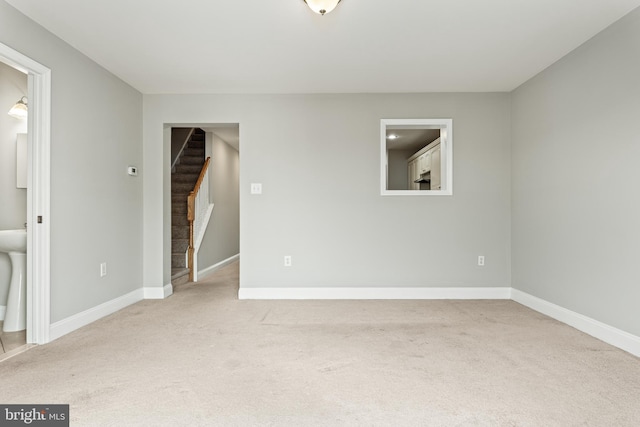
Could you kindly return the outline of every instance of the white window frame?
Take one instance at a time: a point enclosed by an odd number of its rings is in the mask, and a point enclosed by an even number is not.
[[[444,119],[380,119],[380,190],[382,196],[434,196],[453,195],[453,120],[449,118]],[[388,160],[386,135],[388,127],[394,128],[415,129],[441,129],[441,171],[442,173],[440,190],[388,190]]]

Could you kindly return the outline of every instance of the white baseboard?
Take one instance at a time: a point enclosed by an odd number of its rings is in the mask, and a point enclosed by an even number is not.
[[[50,327],[50,342],[73,331],[89,324],[97,320],[120,310],[130,305],[145,299],[163,299],[171,295],[173,290],[172,285],[168,284],[161,288],[157,288],[147,287],[138,289],[122,296],[54,323]]]
[[[198,271],[198,276],[199,278],[212,273],[217,270],[229,264],[238,260],[240,256],[240,254],[236,254],[236,255],[230,257],[220,262],[206,268]]]
[[[143,295],[144,299],[164,299],[168,297],[173,294],[173,287],[171,283],[169,283],[162,288],[154,287],[143,287]]]
[[[640,337],[631,334],[598,321],[526,293],[512,288],[512,299],[517,302],[532,309],[573,327],[605,342],[628,352],[636,356],[640,357]]]
[[[122,309],[143,299],[143,293],[142,288],[136,290],[117,298],[54,323],[50,325],[49,338],[49,342],[54,340],[73,331],[89,324],[99,319]]]
[[[364,299],[444,299],[510,299],[511,291],[510,287],[482,288],[436,288],[412,287],[392,288],[388,287],[374,288],[370,287],[320,288],[239,288],[238,299]]]
[[[593,319],[513,288],[503,287],[467,288],[422,288],[418,287],[390,288],[373,288],[369,287],[357,288],[239,288],[238,299],[360,299],[364,300],[379,299],[510,299],[588,334],[634,355],[640,358],[640,337],[631,334]],[[162,299],[171,295],[173,289],[170,283],[161,288],[144,287],[120,297],[52,324],[49,333],[51,341],[143,299]],[[240,255],[236,255],[204,270],[202,274],[208,274],[238,259]],[[0,305],[0,318],[4,319],[6,307]]]
[[[3,321],[5,317],[6,310],[6,306],[0,306],[0,320]]]
[[[534,310],[553,318],[634,355],[640,357],[640,337],[631,334],[588,317],[515,289],[506,287],[492,288],[374,288],[367,287],[357,288],[316,288],[240,288],[238,292],[238,299],[245,299],[265,300],[274,299],[290,300],[301,299],[438,299],[511,299]]]

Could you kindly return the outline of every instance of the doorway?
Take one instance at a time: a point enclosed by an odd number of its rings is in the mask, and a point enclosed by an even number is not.
[[[25,313],[17,312],[16,302],[25,302],[26,281],[20,271],[26,268],[26,256],[17,254],[9,255],[8,250],[26,252],[26,178],[27,118],[23,116],[27,103],[27,75],[5,64],[0,61],[0,110],[4,114],[0,114],[0,198],[2,205],[0,212],[0,359],[26,345]],[[12,283],[12,279],[18,279],[16,283]]]
[[[28,75],[27,91],[28,107],[27,138],[27,282],[26,303],[27,301],[26,340],[28,344],[44,344],[49,342],[50,314],[50,113],[51,91],[51,70],[10,47],[0,43],[0,61]]]
[[[165,145],[168,154],[172,139],[171,134],[177,137],[180,130],[196,130],[204,135],[204,160],[209,159],[209,169],[201,187],[205,186],[210,199],[204,206],[208,206],[203,212],[204,226],[200,228],[201,233],[197,233],[194,226],[193,241],[194,254],[191,273],[194,281],[238,259],[239,255],[239,122],[226,123],[177,123],[165,124]],[[174,212],[186,211],[187,207],[174,206],[173,201],[182,203],[172,191],[173,187],[181,185],[182,179],[178,180],[173,175],[180,163],[180,149],[186,147],[190,139],[188,131],[183,138],[175,138],[174,154],[165,164],[165,173],[172,176],[166,182],[170,185],[165,188],[165,197],[170,198],[172,217]],[[170,262],[165,258],[165,268],[174,267],[174,261],[185,261],[185,245],[173,240],[179,231],[174,225],[175,217],[171,223],[165,220],[165,227],[170,228],[172,233],[166,233],[172,238],[167,242],[171,248]],[[183,283],[174,279],[172,270],[172,283],[177,286]],[[186,168],[190,168],[195,159],[184,163]]]

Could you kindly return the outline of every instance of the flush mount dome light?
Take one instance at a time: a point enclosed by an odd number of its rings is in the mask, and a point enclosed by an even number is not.
[[[14,106],[9,110],[8,114],[13,117],[19,119],[23,119],[27,118],[28,113],[27,104],[27,99],[24,95],[20,100],[18,100]]]
[[[332,11],[337,5],[342,0],[304,0],[307,5],[316,13],[323,15]]]

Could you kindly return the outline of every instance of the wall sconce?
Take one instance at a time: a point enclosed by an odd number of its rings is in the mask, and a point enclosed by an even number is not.
[[[311,10],[312,10],[316,13],[323,15],[332,11],[338,4],[342,0],[304,0]]]
[[[8,114],[13,117],[19,119],[26,119],[28,114],[27,99],[24,95],[20,100],[18,100],[14,106],[9,110]]]

